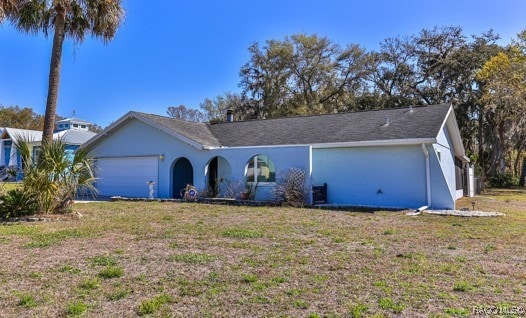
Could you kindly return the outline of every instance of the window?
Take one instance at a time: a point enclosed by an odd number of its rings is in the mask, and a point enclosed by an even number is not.
[[[63,128],[63,124],[59,124],[59,129],[62,129]]]
[[[41,146],[34,146],[33,149],[33,162],[37,162],[40,155],[42,151]]]
[[[69,124],[65,124],[64,126],[65,128],[69,128]]]
[[[245,169],[246,182],[275,182],[276,180],[275,166],[268,156],[262,155],[258,155],[251,158],[248,162]]]
[[[82,130],[83,129],[86,129],[86,125],[81,125]]]
[[[78,128],[80,126],[77,124],[73,124],[71,125],[75,128]]]

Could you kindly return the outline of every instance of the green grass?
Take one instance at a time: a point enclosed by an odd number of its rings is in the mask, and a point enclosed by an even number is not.
[[[30,294],[26,293],[21,293],[19,294],[18,295],[19,299],[18,304],[19,306],[28,308],[37,306],[37,302],[34,296]]]
[[[106,299],[110,301],[116,301],[127,298],[132,292],[130,289],[119,288],[117,289],[112,291],[106,295]]]
[[[82,314],[88,310],[88,305],[81,301],[75,301],[68,303],[66,310],[67,315],[70,316],[78,316]]]
[[[251,238],[258,238],[263,237],[263,235],[261,231],[257,230],[246,229],[240,228],[232,228],[222,232],[221,234],[223,237],[232,238],[242,239]]]
[[[467,292],[473,289],[473,287],[468,282],[462,281],[459,281],[455,282],[453,287],[453,291],[462,292]]]
[[[258,278],[257,275],[253,274],[242,274],[241,276],[241,280],[245,283],[252,283],[257,282]]]
[[[61,272],[63,272],[73,274],[80,274],[82,271],[78,268],[73,267],[69,265],[64,265],[58,270]]]
[[[421,215],[412,218],[400,212],[370,211],[366,213],[275,207],[243,207],[178,203],[112,202],[74,205],[74,210],[84,215],[81,219],[65,216],[50,222],[0,225],[0,300],[4,317],[99,316],[111,317],[145,315],[160,317],[174,315],[200,317],[214,316],[367,317],[415,316],[448,317],[471,316],[471,308],[496,305],[524,306],[526,280],[521,261],[526,252],[526,190],[489,190],[485,196],[459,200],[457,207],[471,207],[471,201],[476,201],[477,210],[505,212],[505,218],[468,218]]]
[[[102,270],[98,273],[98,277],[105,279],[119,278],[123,276],[124,274],[124,270],[122,267],[112,266],[108,266]]]
[[[80,288],[82,289],[89,290],[93,290],[99,288],[100,286],[99,280],[95,278],[91,279],[86,279],[82,281],[79,285]]]
[[[91,234],[83,229],[64,229],[50,232],[36,233],[31,236],[32,240],[24,246],[30,248],[46,248],[60,243],[69,238],[74,238],[87,237]]]
[[[383,298],[379,299],[378,303],[380,308],[392,311],[393,313],[397,313],[397,314],[401,313],[404,309],[405,307],[403,304],[395,303],[392,299],[387,297],[388,298]]]
[[[169,256],[168,259],[170,261],[180,262],[190,264],[202,264],[210,262],[214,260],[216,256],[203,253],[184,253],[186,254],[181,254],[173,255]]]
[[[113,257],[105,255],[100,255],[90,258],[89,261],[88,261],[91,266],[114,266],[118,264],[118,261]]]
[[[160,294],[162,295],[158,295],[151,299],[145,300],[141,302],[137,310],[137,314],[140,316],[151,314],[153,314],[159,310],[163,305],[172,301],[171,297],[165,294]]]

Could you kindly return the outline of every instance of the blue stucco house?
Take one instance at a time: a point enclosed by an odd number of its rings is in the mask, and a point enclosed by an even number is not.
[[[134,112],[127,113],[85,144],[97,160],[99,178],[97,186],[102,196],[146,197],[148,192],[147,182],[155,182],[155,196],[159,198],[177,198],[185,184],[192,184],[199,189],[238,181],[252,183],[258,181],[256,199],[270,199],[278,175],[293,168],[305,171],[305,188],[327,184],[327,204],[395,208],[418,208],[424,206],[435,209],[454,209],[456,200],[463,195],[465,166],[469,161],[465,154],[453,108],[449,104],[427,106],[248,121],[228,121],[221,123],[195,123],[156,115]],[[312,203],[313,198],[310,194],[308,201]]]

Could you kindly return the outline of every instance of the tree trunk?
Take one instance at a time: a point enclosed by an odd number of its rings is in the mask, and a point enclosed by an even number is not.
[[[519,185],[521,186],[525,186],[526,172],[526,158],[524,158],[523,161],[522,166],[522,170],[521,175],[519,181]]]
[[[50,66],[49,76],[48,93],[45,113],[43,134],[42,141],[45,142],[52,141],[55,122],[60,76],[61,63],[62,49],[65,37],[65,17],[66,13],[65,8],[61,5],[56,5],[56,13],[55,28]]]
[[[487,176],[487,174],[484,157],[484,120],[483,121],[484,115],[482,107],[483,106],[479,106],[478,129],[478,164],[482,173],[483,177]]]

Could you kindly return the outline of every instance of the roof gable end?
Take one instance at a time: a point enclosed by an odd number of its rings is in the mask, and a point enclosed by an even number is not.
[[[202,149],[204,145],[170,128],[163,125],[156,120],[152,119],[152,115],[142,113],[133,111],[130,111],[121,117],[116,121],[85,143],[82,147],[86,148],[90,148],[100,141],[107,137],[111,135],[113,131],[124,125],[130,120],[135,119],[140,121],[146,124],[170,135],[198,149]]]

